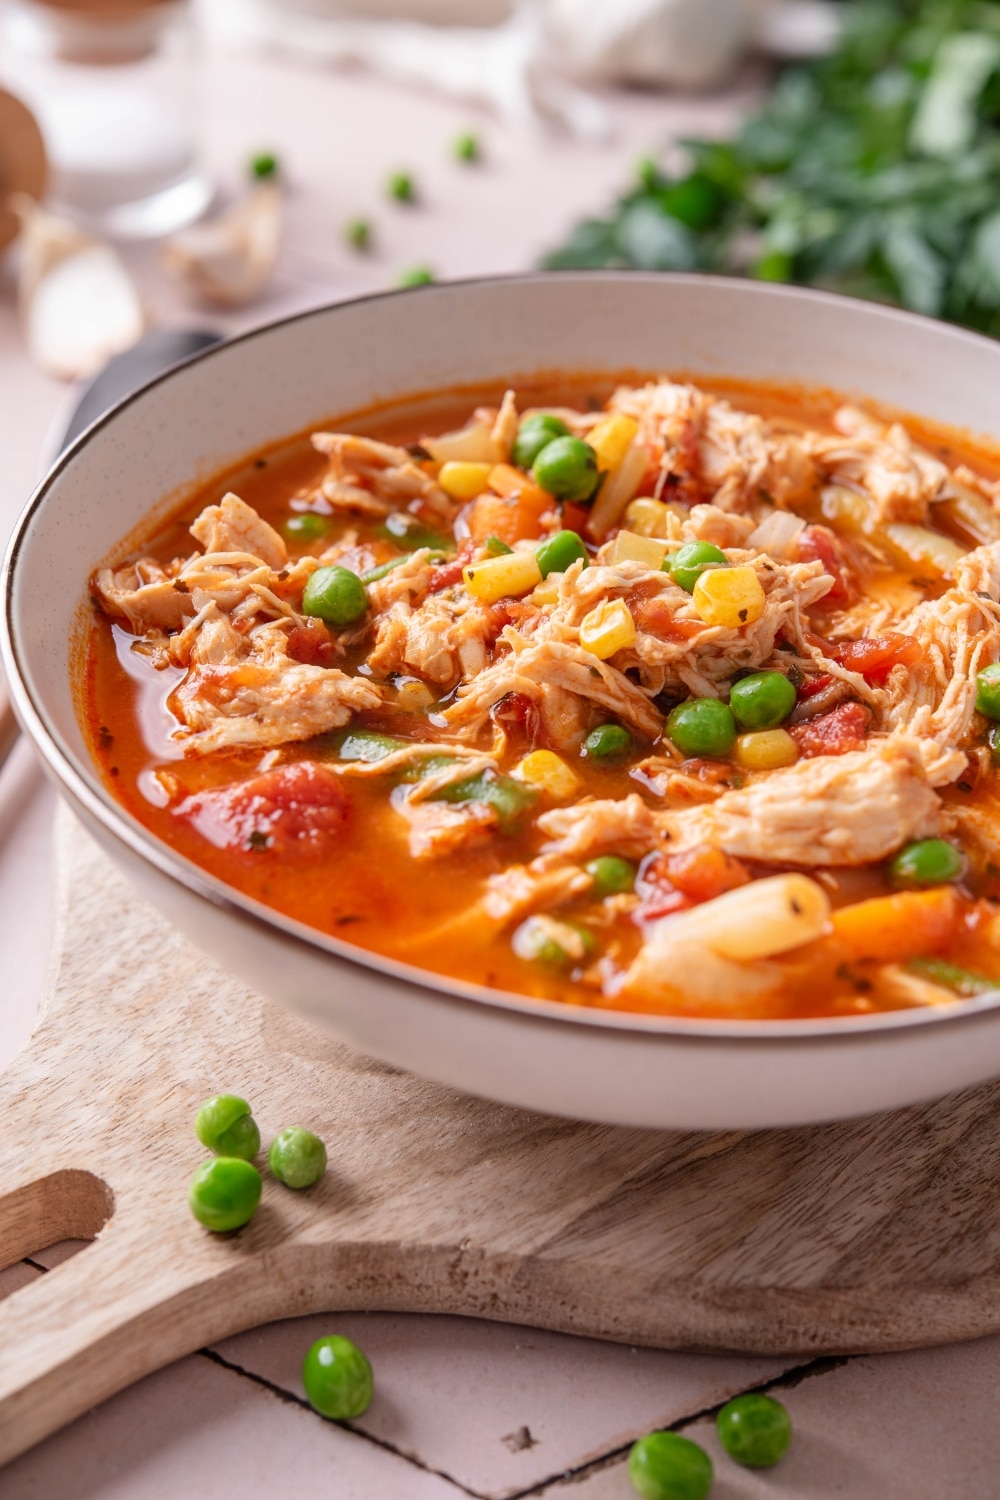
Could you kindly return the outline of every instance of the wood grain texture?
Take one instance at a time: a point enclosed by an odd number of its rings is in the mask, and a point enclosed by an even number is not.
[[[0,1303],[0,1461],[7,1460],[126,1384],[202,1345],[270,1319],[321,1310],[358,1309],[461,1313],[665,1348],[808,1354],[916,1347],[1000,1330],[1000,1089],[991,1086],[879,1118],[791,1131],[691,1135],[574,1124],[467,1098],[361,1057],[222,976],[134,894],[65,812],[60,818],[56,935],[48,1004],[30,1046],[0,1082],[0,1266],[67,1236],[97,1237],[93,1246]],[[186,1204],[187,1181],[204,1154],[192,1133],[193,1114],[203,1098],[222,1089],[247,1095],[266,1138],[291,1122],[310,1126],[328,1141],[331,1168],[318,1188],[297,1195],[266,1178],[261,1211],[239,1235],[212,1237],[191,1220]]]

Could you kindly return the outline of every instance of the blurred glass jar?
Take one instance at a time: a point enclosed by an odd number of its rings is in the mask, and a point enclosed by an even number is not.
[[[124,240],[165,235],[201,216],[211,201],[213,191],[200,163],[195,26],[187,0],[8,0],[1,11],[0,76],[31,108],[40,122],[50,163],[49,204],[95,233]]]

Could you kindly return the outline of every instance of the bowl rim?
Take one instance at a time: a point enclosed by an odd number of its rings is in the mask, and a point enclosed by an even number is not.
[[[183,378],[187,369],[278,329],[369,303],[399,298],[448,296],[453,289],[490,288],[559,281],[671,283],[699,288],[722,287],[742,295],[813,304],[848,304],[876,321],[923,323],[962,342],[993,345],[984,335],[924,315],[823,290],[693,272],[653,272],[594,269],[488,275],[385,290],[320,304],[258,325],[193,354],[136,389],[95,420],[59,456],[30,495],[13,528],[2,564],[3,609],[0,613],[0,656],[15,713],[50,775],[105,833],[178,886],[239,922],[265,930],[284,943],[330,959],[349,970],[359,966],[432,1000],[464,1009],[471,1003],[541,1026],[569,1026],[618,1035],[641,1035],[657,1043],[719,1045],[736,1041],[794,1047],[879,1041],[889,1032],[967,1025],[1000,1006],[1000,989],[957,1002],[954,1007],[918,1007],[858,1016],[741,1020],[625,1012],[599,1006],[573,1005],[463,981],[352,945],[291,918],[214,877],[151,832],[113,798],[90,766],[84,775],[26,681],[13,616],[18,562],[31,522],[74,457],[127,408],[159,386]]]

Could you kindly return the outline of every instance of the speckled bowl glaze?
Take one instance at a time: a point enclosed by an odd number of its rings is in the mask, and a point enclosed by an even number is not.
[[[999,433],[1000,345],[945,325],[824,294],[694,276],[593,273],[439,285],[329,307],[261,329],[201,355],[138,392],[89,429],[56,465],[27,505],[6,555],[2,656],[18,716],[64,796],[133,883],[217,963],[362,1051],[460,1089],[553,1114],[626,1125],[695,1129],[791,1125],[861,1114],[918,1101],[1000,1074],[1000,994],[950,1007],[831,1021],[748,1023],[622,1015],[541,1002],[456,982],[389,961],[298,925],[224,886],[156,839],[117,805],[100,782],[80,732],[71,656],[90,569],[164,500],[250,451],[336,413],[441,388],[545,370],[660,369],[817,383],[870,397],[980,433]]]

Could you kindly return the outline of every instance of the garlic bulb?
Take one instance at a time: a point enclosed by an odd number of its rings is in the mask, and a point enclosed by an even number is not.
[[[19,298],[31,358],[47,373],[62,379],[85,378],[95,373],[113,356],[134,345],[144,332],[145,318],[137,289],[114,250],[46,211],[25,194],[15,194],[8,202],[22,223]]]
[[[225,212],[209,222],[193,226],[173,236],[165,246],[164,261],[167,269],[201,299],[226,305],[238,305],[251,302],[261,295],[271,277],[279,252],[283,214],[281,188],[274,182],[262,182]]]
[[[555,55],[567,69],[584,78],[603,81],[699,87],[716,81],[730,68],[753,32],[758,6],[753,0],[549,0],[547,11],[549,38]]]

